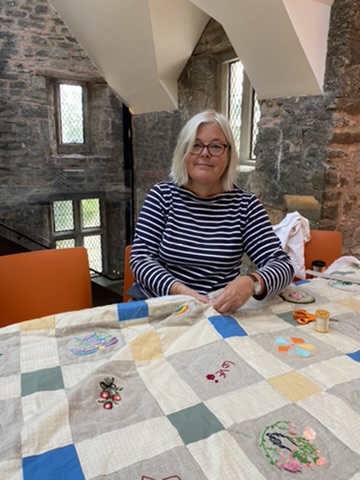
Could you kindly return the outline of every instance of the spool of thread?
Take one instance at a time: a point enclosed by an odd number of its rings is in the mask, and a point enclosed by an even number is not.
[[[326,267],[326,263],[322,260],[314,260],[312,263],[312,270],[318,272],[322,272],[324,271]]]
[[[320,333],[327,333],[329,330],[329,320],[330,314],[331,313],[326,310],[316,310],[315,313],[316,318],[315,325],[315,330]]]

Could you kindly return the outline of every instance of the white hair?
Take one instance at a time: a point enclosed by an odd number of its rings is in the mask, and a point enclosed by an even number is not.
[[[225,116],[213,110],[206,110],[196,115],[189,120],[182,129],[178,137],[178,141],[173,154],[170,178],[179,186],[183,186],[187,184],[189,179],[186,167],[186,159],[195,141],[199,127],[204,124],[217,124],[224,134],[228,147],[227,151],[228,157],[228,164],[221,180],[224,191],[228,191],[232,190],[236,179],[237,163],[237,154],[233,134],[229,123]]]

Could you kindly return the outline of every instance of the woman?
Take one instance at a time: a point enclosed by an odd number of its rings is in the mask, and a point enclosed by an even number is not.
[[[220,313],[230,313],[241,307],[251,296],[260,299],[278,292],[291,283],[294,271],[290,259],[283,250],[264,208],[254,195],[243,191],[234,185],[236,177],[237,159],[232,131],[226,118],[217,112],[210,110],[198,114],[188,121],[180,133],[172,160],[171,181],[158,183],[149,191],[137,222],[130,263],[136,279],[135,289],[130,289],[129,293],[137,299],[172,294],[187,294],[204,303],[210,303],[207,294],[223,289],[211,304]],[[240,276],[240,268],[245,252],[257,268],[256,272]]]

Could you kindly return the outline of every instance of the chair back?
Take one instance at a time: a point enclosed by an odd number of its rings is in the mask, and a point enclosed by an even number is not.
[[[342,253],[342,233],[338,231],[316,230],[310,230],[310,234],[311,238],[309,242],[305,243],[304,247],[305,267],[306,270],[310,270],[314,260],[323,260],[328,268],[336,259],[338,259]]]
[[[134,277],[133,273],[130,267],[130,263],[131,245],[127,245],[125,248],[124,255],[124,273],[123,294],[123,302],[127,302],[133,298],[127,294],[128,289],[132,286],[135,280]]]
[[[0,327],[22,321],[74,310],[92,307],[92,301],[91,282],[87,250],[83,247],[74,247],[72,248],[43,250],[0,256]]]

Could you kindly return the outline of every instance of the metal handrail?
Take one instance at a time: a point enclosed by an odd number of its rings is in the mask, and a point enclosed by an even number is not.
[[[18,231],[2,222],[0,222],[0,227],[2,227],[13,233],[17,236],[19,236],[45,249],[49,249],[56,248],[54,243],[53,247],[46,245],[45,245],[38,241],[23,233]],[[108,280],[114,281],[114,279],[109,276],[90,267],[89,266],[89,270],[95,274],[105,278]]]

